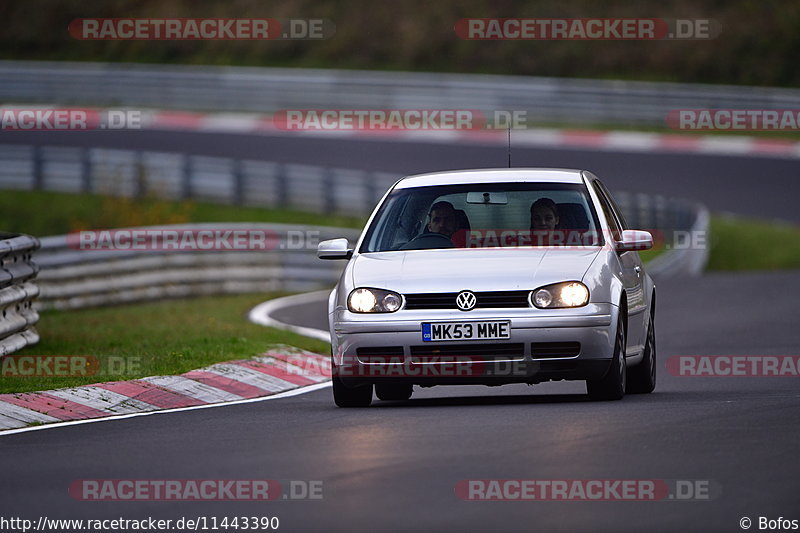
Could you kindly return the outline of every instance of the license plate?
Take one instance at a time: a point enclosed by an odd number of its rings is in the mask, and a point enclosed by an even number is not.
[[[476,340],[487,340],[510,339],[510,321],[474,321],[472,322],[442,322],[422,323],[422,340],[427,342],[432,341],[453,341]]]

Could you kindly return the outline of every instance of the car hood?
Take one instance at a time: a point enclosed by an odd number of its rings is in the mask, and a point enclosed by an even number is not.
[[[594,248],[462,249],[423,250],[382,252],[359,255],[353,260],[352,271],[353,287],[368,287],[388,289],[403,293],[456,292],[467,289],[475,291],[530,290],[546,284],[569,280],[580,280],[600,250],[599,246]]]

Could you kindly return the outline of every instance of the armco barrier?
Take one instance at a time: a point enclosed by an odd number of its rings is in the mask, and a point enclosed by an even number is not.
[[[65,235],[41,238],[42,246],[35,258],[42,269],[38,280],[40,296],[37,305],[43,309],[68,309],[202,295],[276,291],[299,292],[334,285],[344,264],[338,261],[322,261],[316,258],[316,241],[346,236],[353,244],[360,234],[357,230],[341,228],[249,223],[226,223],[158,226],[158,230],[194,230],[215,229],[260,231],[273,236],[271,249],[254,251],[232,250],[204,251],[106,250],[82,250]]]
[[[28,345],[35,344],[40,339],[35,327],[39,317],[31,302],[39,293],[37,285],[33,282],[39,268],[32,260],[33,253],[39,246],[39,239],[26,235],[0,234],[0,357],[18,350]]]
[[[515,76],[339,70],[229,67],[71,62],[0,61],[0,102],[75,105],[149,107],[195,110],[273,112],[285,109],[473,109],[485,112],[525,110],[531,121],[567,124],[605,123],[663,126],[668,112],[675,109],[794,109],[800,107],[800,90],[776,88]]]
[[[169,198],[199,199],[222,203],[293,208],[321,213],[368,214],[379,198],[400,176],[392,174],[299,165],[135,151],[0,145],[0,157],[5,162],[0,171],[0,188],[33,189],[72,192],[103,192],[131,197],[148,193]],[[334,284],[342,264],[316,260],[313,246],[297,249],[285,244],[268,251],[167,252],[139,251],[84,251],[68,248],[66,236],[45,237],[36,259],[41,266],[41,307],[46,308],[72,308],[153,299],[204,294],[278,290],[295,291],[310,290]],[[676,232],[707,232],[709,219],[703,207],[690,201],[623,192],[614,194],[631,227],[658,231],[666,244],[674,242]],[[702,271],[707,257],[706,248],[671,249],[655,260],[650,270],[662,276],[677,273],[697,275]],[[285,236],[291,230],[318,232],[318,240],[343,236],[355,241],[358,231],[334,228],[252,224],[223,224],[227,230],[242,227],[275,231]],[[196,228],[220,228],[222,224],[189,226]]]
[[[322,261],[316,258],[316,245],[319,241],[344,236],[354,244],[360,232],[353,229],[275,224],[226,223],[159,226],[159,230],[255,230],[276,236],[269,250],[172,251],[154,250],[100,250],[80,249],[66,236],[45,237],[35,259],[41,268],[38,283],[41,293],[38,305],[44,309],[67,309],[178,297],[230,293],[279,291],[298,292],[333,286],[345,264],[340,261]],[[617,199],[630,225],[660,232],[666,244],[675,241],[676,232],[705,234],[709,228],[706,209],[694,203],[657,197],[619,193]],[[697,275],[703,270],[708,255],[704,247],[671,247],[652,262],[648,270],[656,276]]]
[[[239,205],[292,208],[321,213],[365,214],[370,212],[379,198],[400,176],[390,173],[270,162],[172,153],[92,148],[0,144],[0,188],[12,189],[99,193],[123,196],[138,196],[149,194],[172,199],[192,199]]]

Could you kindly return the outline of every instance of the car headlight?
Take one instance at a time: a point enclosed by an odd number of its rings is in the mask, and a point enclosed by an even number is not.
[[[357,288],[351,292],[348,298],[348,307],[350,311],[360,313],[388,313],[397,311],[400,307],[402,302],[401,296],[397,293],[385,290],[368,288]]]
[[[589,290],[583,283],[575,281],[570,282],[565,282],[549,285],[535,290],[530,293],[530,298],[531,304],[538,308],[563,308],[580,307],[586,305],[589,299]]]

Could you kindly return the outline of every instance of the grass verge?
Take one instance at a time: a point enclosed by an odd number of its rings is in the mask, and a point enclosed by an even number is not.
[[[109,381],[126,380],[155,375],[174,375],[222,361],[247,358],[263,353],[268,344],[283,343],[320,353],[329,353],[329,344],[289,332],[256,325],[246,319],[247,312],[255,305],[280,294],[249,294],[244,295],[205,297],[186,300],[174,300],[112,308],[44,312],[37,327],[42,337],[40,343],[18,352],[15,357],[27,355],[71,355],[94,356],[100,362],[100,371],[93,375],[70,377],[9,377],[4,370],[0,379],[0,393],[46,390]]]
[[[794,225],[769,222],[745,218],[721,216],[713,216],[711,219],[709,244],[710,250],[707,270],[714,271],[777,270],[800,268],[800,227]]]
[[[95,194],[82,194],[36,191],[2,190],[0,194],[0,229],[11,232],[21,232],[40,237],[49,235],[64,234],[77,230],[102,229],[117,227],[204,222],[264,222],[336,226],[362,229],[367,219],[353,216],[320,214],[288,209],[234,206],[192,201],[170,201],[149,196],[141,199],[124,198]],[[33,211],[37,216],[31,217]]]

